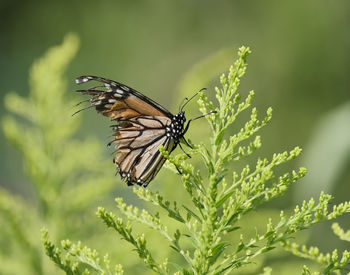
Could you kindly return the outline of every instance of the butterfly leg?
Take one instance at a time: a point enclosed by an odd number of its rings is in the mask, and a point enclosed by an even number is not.
[[[182,151],[190,158],[192,157],[185,151],[181,145],[181,143],[179,143],[179,145]]]
[[[192,150],[193,148],[188,142],[185,138],[186,137],[182,137],[187,146],[191,148]]]
[[[182,175],[182,173],[176,165],[175,166],[179,174]]]

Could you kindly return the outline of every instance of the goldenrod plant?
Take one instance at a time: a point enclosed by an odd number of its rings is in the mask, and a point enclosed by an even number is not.
[[[5,96],[5,106],[11,114],[2,118],[2,128],[6,138],[20,153],[26,173],[34,191],[34,197],[24,197],[0,188],[0,274],[61,274],[63,270],[68,274],[214,274],[273,274],[273,268],[265,266],[262,260],[274,254],[278,247],[299,257],[313,260],[319,267],[319,274],[339,274],[349,267],[349,252],[343,251],[340,261],[337,252],[322,255],[316,247],[309,248],[290,241],[297,233],[323,221],[332,220],[350,211],[350,202],[329,207],[332,196],[322,193],[317,201],[311,199],[296,207],[292,214],[288,208],[279,215],[260,207],[284,194],[292,184],[304,176],[307,170],[303,168],[277,176],[276,169],[300,155],[301,149],[297,147],[289,151],[273,155],[269,158],[259,158],[251,165],[254,154],[262,144],[257,132],[271,121],[272,112],[270,107],[260,119],[256,109],[251,106],[254,95],[253,91],[243,98],[238,91],[240,81],[246,71],[249,48],[243,47],[239,49],[238,60],[220,80],[221,87],[216,88],[216,101],[207,97],[213,93],[200,93],[198,104],[201,113],[217,110],[206,119],[211,138],[202,138],[200,145],[191,142],[193,149],[187,149],[192,159],[183,154],[170,154],[160,147],[161,152],[168,160],[166,167],[156,179],[160,184],[153,183],[148,188],[134,187],[130,196],[119,195],[115,202],[119,213],[108,210],[111,190],[119,187],[128,188],[117,183],[104,145],[90,137],[75,138],[82,116],[71,117],[78,99],[69,94],[64,76],[65,70],[77,51],[79,42],[77,36],[70,34],[64,40],[62,44],[49,50],[44,57],[35,62],[30,71],[30,90],[26,98],[11,92]],[[342,239],[348,240],[350,235],[337,225],[333,225],[334,232]],[[299,274],[310,274],[314,266],[301,266]],[[250,110],[249,120],[238,130],[244,114]],[[52,239],[64,239],[58,246],[49,239],[49,232]],[[214,71],[205,75],[214,76]],[[294,268],[289,274],[296,274]],[[96,211],[98,219],[92,214]]]
[[[114,186],[114,178],[112,173],[103,173],[110,162],[102,154],[104,147],[91,138],[80,140],[75,136],[82,117],[71,117],[77,100],[68,95],[66,79],[64,74],[68,65],[77,52],[79,45],[79,40],[76,35],[70,34],[65,37],[62,45],[52,48],[40,59],[34,63],[30,70],[29,86],[30,90],[27,97],[20,96],[13,92],[6,95],[4,99],[5,107],[11,114],[2,118],[2,127],[5,137],[20,153],[26,173],[32,186],[26,190],[33,190],[34,198],[15,196],[3,188],[0,189],[0,274],[52,274],[53,270],[42,250],[40,239],[40,228],[44,225],[53,230],[56,237],[62,237],[68,235],[86,235],[95,223],[86,218],[85,213]]]
[[[192,144],[193,148],[189,152],[191,156],[202,160],[203,167],[195,167],[184,154],[170,155],[161,146],[160,151],[168,160],[168,169],[177,173],[176,166],[180,172],[182,185],[172,186],[174,190],[181,188],[185,190],[189,199],[186,203],[173,192],[171,196],[164,197],[160,191],[154,191],[140,187],[134,187],[133,192],[146,207],[129,204],[121,197],[115,199],[119,214],[102,207],[98,208],[97,215],[107,227],[113,229],[108,233],[118,235],[131,246],[130,257],[137,255],[146,267],[157,274],[228,274],[239,273],[242,268],[252,264],[261,256],[271,252],[279,246],[287,249],[289,241],[297,233],[323,221],[332,220],[350,211],[350,202],[335,205],[329,210],[331,196],[321,193],[317,202],[313,199],[296,206],[293,213],[287,214],[282,210],[278,221],[273,222],[271,218],[266,218],[264,231],[256,231],[253,237],[245,236],[252,228],[242,228],[240,223],[249,213],[285,193],[291,185],[306,175],[306,169],[302,168],[278,176],[275,171],[277,167],[294,159],[301,154],[301,149],[296,147],[288,152],[275,154],[270,158],[259,158],[254,166],[247,165],[240,171],[230,171],[232,162],[238,163],[261,147],[261,138],[256,133],[272,119],[272,109],[268,108],[264,116],[259,120],[256,108],[250,108],[255,93],[251,91],[244,99],[238,92],[240,81],[247,68],[247,57],[250,52],[249,48],[241,47],[238,53],[238,60],[231,66],[227,75],[222,75],[220,79],[221,87],[216,88],[216,102],[211,101],[202,91],[198,102],[200,111],[204,114],[212,110],[217,112],[206,117],[211,132],[209,143]],[[60,248],[49,240],[47,230],[43,230],[43,242],[46,253],[56,265],[70,274],[92,273],[101,274],[122,274],[121,259],[112,259],[107,255],[101,258],[97,252],[78,243],[74,244],[68,240],[63,241]],[[154,245],[141,225],[152,229],[158,234],[156,246],[164,249],[164,242],[174,252],[170,258],[154,254]],[[228,130],[240,114],[250,109],[250,118],[236,134],[230,136]],[[260,274],[271,274],[271,268],[265,267]],[[326,268],[322,274],[331,274],[332,269]],[[304,266],[299,272],[306,274],[308,267]],[[344,267],[338,264],[338,269]]]
[[[309,275],[307,274],[312,274],[316,275],[321,274],[345,274],[349,274],[350,266],[350,250],[345,250],[339,255],[338,249],[334,249],[331,253],[322,253],[318,247],[314,246],[309,247],[309,248],[305,245],[300,245],[294,242],[287,240],[282,242],[284,249],[290,252],[296,256],[302,258],[308,259],[313,261],[321,265],[321,271],[311,272],[309,267],[303,265],[303,270],[302,274]],[[350,229],[346,232],[342,229],[338,223],[333,223],[332,227],[333,231],[340,239],[345,241],[350,242]],[[348,205],[343,207],[350,207]]]

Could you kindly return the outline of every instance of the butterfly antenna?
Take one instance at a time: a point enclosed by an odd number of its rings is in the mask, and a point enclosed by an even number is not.
[[[181,102],[179,106],[179,112],[180,112],[182,108],[182,104],[183,105],[185,101],[188,101],[188,99],[186,96]]]
[[[204,90],[208,90],[205,88],[203,88],[196,93],[189,99],[187,99],[187,100],[182,106],[180,109],[181,113],[182,112],[184,107],[195,97],[202,91]]]
[[[216,113],[216,111],[213,111],[209,112],[205,114],[199,116],[191,119],[189,120],[183,132],[182,131],[183,136],[187,131],[191,122],[195,120],[199,119],[211,114]]]

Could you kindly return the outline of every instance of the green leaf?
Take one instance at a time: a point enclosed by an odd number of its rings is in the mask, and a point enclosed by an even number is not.
[[[287,220],[284,216],[280,221],[276,227],[279,228],[284,226],[285,224],[286,226]]]
[[[193,275],[194,274],[193,271],[191,271],[187,269],[183,268],[182,272],[183,274],[184,275]]]
[[[238,216],[242,211],[241,210],[237,210],[229,219],[226,224],[226,225],[230,225],[234,220],[234,219],[238,217]]]
[[[215,141],[215,145],[218,146],[220,144],[221,144],[222,141],[226,130],[226,128],[225,128],[221,130],[217,136]]]
[[[240,243],[236,249],[236,253],[237,253],[243,250],[246,246],[244,243]]]
[[[217,275],[221,275],[222,274],[227,270],[231,268],[238,269],[238,268],[244,266],[242,265],[246,265],[250,263],[251,262],[244,262],[240,259],[236,260],[234,260],[230,262],[230,263],[226,265],[221,269],[217,272],[213,274]]]
[[[185,210],[193,217],[199,222],[202,223],[202,221],[199,216],[194,213],[194,212],[184,205],[182,205]]]
[[[227,226],[229,227],[225,227],[225,230],[228,232],[232,232],[237,230],[241,228],[240,226]]]
[[[169,208],[168,215],[168,216],[182,223],[185,223],[185,220],[177,213],[170,209]]]
[[[271,246],[269,247],[264,248],[260,251],[263,253],[265,253],[271,250],[275,249],[275,247]]]
[[[218,208],[222,206],[227,200],[229,198],[230,198],[235,191],[232,191],[226,194],[222,197],[216,202],[216,207]]]
[[[229,245],[227,242],[222,242],[218,244],[212,249],[212,256],[210,260],[210,263],[211,265],[215,263],[222,253]]]
[[[183,236],[187,237],[192,243],[196,249],[197,247],[198,249],[198,244],[197,240],[192,237],[192,236],[187,234],[183,234]]]
[[[277,232],[273,230],[272,230],[268,232],[267,231],[264,235],[264,239],[265,237],[266,239],[270,237],[271,236]]]
[[[175,250],[175,251],[179,253],[180,251],[178,248],[172,245],[170,245],[171,248]]]
[[[174,262],[170,262],[168,263],[175,267],[175,269],[185,275],[192,275],[195,274],[191,271],[188,271],[190,270],[184,268],[180,265]]]
[[[216,178],[215,183],[216,185],[220,183],[225,177],[227,175],[224,174]]]

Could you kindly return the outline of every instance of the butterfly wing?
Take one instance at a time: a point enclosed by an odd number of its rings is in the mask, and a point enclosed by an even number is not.
[[[77,84],[83,83],[94,80],[103,84],[86,90],[78,90],[78,92],[91,95],[91,99],[87,100],[92,104],[87,108],[95,107],[97,111],[117,122],[117,124],[112,126],[114,131],[114,139],[110,144],[116,142],[116,154],[114,161],[119,170],[121,177],[126,179],[128,185],[138,184],[146,187],[159,171],[166,159],[159,153],[159,146],[163,145],[167,151],[171,152],[176,146],[173,139],[167,133],[167,129],[171,124],[173,115],[164,108],[152,100],[131,88],[120,83],[100,77],[90,76],[83,76],[76,79]]]
[[[122,178],[126,178],[128,184],[138,183],[136,184],[147,186],[149,182],[153,179],[160,169],[165,161],[164,157],[159,153],[159,146],[162,145],[170,152],[174,149],[174,143],[172,139],[166,135],[166,131],[165,129],[171,122],[168,118],[159,116],[141,116],[128,120],[123,120],[117,125],[113,126],[115,131],[115,137],[117,153],[115,157],[114,162],[118,167]]]
[[[170,112],[156,102],[135,90],[121,83],[100,77],[92,76],[82,76],[76,79],[77,84],[85,83],[93,80],[101,83],[102,85],[97,86],[84,90],[77,90],[82,93],[92,95],[92,99],[89,100],[92,106],[96,106],[96,110],[113,120],[126,116],[130,116],[136,112],[143,115],[160,116],[165,116],[171,119],[173,116]],[[128,112],[130,113],[123,113]]]

